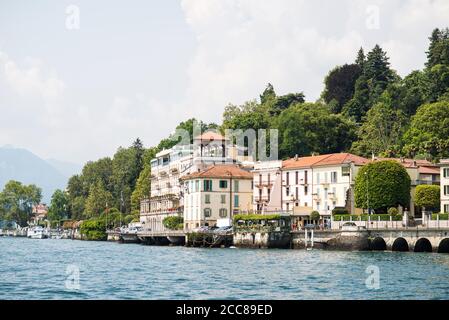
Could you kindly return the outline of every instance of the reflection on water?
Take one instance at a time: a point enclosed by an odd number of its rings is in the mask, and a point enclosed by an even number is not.
[[[64,240],[34,240],[22,238],[0,238],[0,299],[449,299],[449,254],[382,252],[343,252],[284,250],[205,249],[177,247],[163,247],[136,245],[124,245],[113,243]],[[379,269],[379,289],[371,289],[365,284],[370,275],[366,270],[370,265]]]

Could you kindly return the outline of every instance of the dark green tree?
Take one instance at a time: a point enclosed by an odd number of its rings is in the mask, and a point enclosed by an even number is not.
[[[360,75],[362,71],[361,67],[357,64],[352,64],[350,65],[346,64],[342,66],[338,66],[329,72],[325,79],[325,88],[322,94],[322,97],[326,103],[331,104],[332,101],[336,101],[332,105],[331,111],[335,113],[340,113],[342,108],[353,96],[355,88],[355,84]]]
[[[306,103],[293,106],[282,112],[276,121],[275,125],[279,131],[279,150],[281,158],[291,157],[296,154],[301,155],[309,155],[314,152],[323,153],[333,153],[348,150],[355,138],[355,124],[342,116],[331,113],[327,106],[319,103]]]
[[[355,185],[354,189],[355,195],[355,205],[359,208],[368,208],[368,203],[370,209],[374,209],[379,213],[386,213],[388,208],[400,205],[406,208],[410,206],[410,198],[411,180],[405,168],[398,162],[390,160],[384,161],[377,161],[366,164],[359,170],[355,179]]]

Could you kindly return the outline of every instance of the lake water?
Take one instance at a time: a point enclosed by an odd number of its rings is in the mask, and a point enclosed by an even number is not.
[[[178,247],[164,247],[85,241],[16,238],[2,237],[0,241],[0,299],[449,299],[449,254],[382,252],[344,252],[288,250],[205,249]]]

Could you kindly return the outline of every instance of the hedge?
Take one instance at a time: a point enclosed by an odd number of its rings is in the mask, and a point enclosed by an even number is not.
[[[439,214],[432,214],[432,220],[437,220],[437,216],[439,215],[439,220],[449,220],[449,213],[441,213]]]
[[[334,221],[350,221],[351,216],[352,217],[352,221],[360,221],[358,220],[364,221],[368,221],[368,217],[369,217],[371,221],[378,221],[380,216],[380,221],[390,221],[390,215],[386,214],[377,214],[369,215],[365,214],[363,215],[335,215],[334,217]],[[392,220],[395,221],[401,221],[402,219],[402,215],[394,215],[396,216],[392,216]]]
[[[281,215],[279,214],[263,215],[257,214],[252,214],[246,215],[242,214],[238,214],[234,216],[234,221],[242,220],[247,221],[252,221],[271,220],[279,220],[281,217]]]

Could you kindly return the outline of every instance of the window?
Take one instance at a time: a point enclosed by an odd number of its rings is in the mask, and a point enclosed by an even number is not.
[[[289,172],[287,172],[286,175],[286,184],[289,185]]]
[[[295,194],[295,199],[298,199],[299,197],[299,189],[300,188],[296,187]]]
[[[223,218],[227,217],[227,209],[223,208],[222,207],[219,211],[219,215],[222,219]]]
[[[449,204],[445,204],[444,207],[444,213],[449,213]]]
[[[304,172],[304,183],[307,184],[308,184],[308,172],[306,169]]]
[[[449,178],[449,168],[444,168],[443,171],[443,177],[445,178]]]
[[[288,187],[286,187],[286,196],[289,196],[290,192],[290,188]]]
[[[205,208],[204,211],[204,217],[211,217],[212,213],[211,209],[209,208]]]
[[[350,176],[350,167],[348,166],[344,167],[342,167],[342,176]]]
[[[239,192],[239,182],[238,180],[234,180],[234,192]]]
[[[259,185],[263,184],[262,183],[262,174],[259,174]]]
[[[201,181],[197,180],[195,182],[195,192],[199,192],[200,190],[200,182]]]
[[[212,191],[212,180],[204,180],[204,191]]]
[[[221,195],[221,204],[225,204],[226,202],[226,195]]]
[[[295,184],[298,185],[299,181],[299,174],[297,170],[295,173]]]
[[[337,183],[337,172],[331,172],[331,183]]]
[[[308,186],[305,186],[304,189],[304,193],[307,197],[308,193]]]
[[[308,203],[306,201],[304,204],[305,207],[308,207]]]
[[[286,206],[286,210],[289,211],[289,203],[287,203]]]
[[[320,182],[320,175],[318,172],[316,175],[316,183],[319,184]]]
[[[219,187],[222,188],[227,188],[227,181],[225,180],[220,180],[219,183]]]
[[[239,207],[239,196],[238,195],[234,195],[234,205],[235,207]]]
[[[449,195],[449,185],[445,185],[444,188],[444,194],[445,196]]]
[[[268,201],[270,201],[271,191],[271,189],[267,189],[267,193]]]
[[[321,210],[320,209],[320,204],[321,203],[317,202],[317,211]]]
[[[268,177],[267,180],[268,180],[268,184],[270,184],[271,177],[269,172],[267,176]]]
[[[205,194],[205,202],[206,204],[210,204],[210,194]]]

